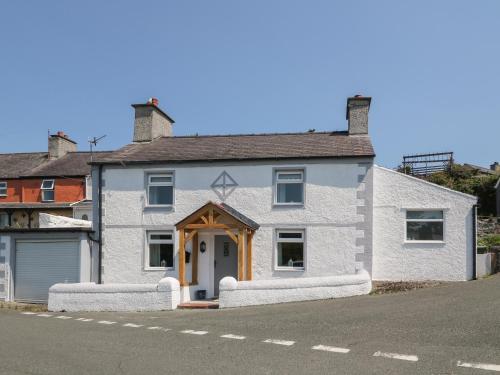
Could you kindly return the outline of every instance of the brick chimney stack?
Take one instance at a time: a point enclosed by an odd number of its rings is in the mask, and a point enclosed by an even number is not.
[[[132,106],[135,110],[134,133],[133,142],[148,142],[160,137],[173,136],[173,131],[172,126],[175,122],[170,116],[159,108],[159,101],[155,98],[150,98],[146,104],[133,104]]]
[[[347,99],[346,118],[348,121],[348,131],[349,135],[357,135],[368,134],[368,114],[371,102],[371,97],[365,97],[361,95],[355,95],[354,97],[350,97]]]

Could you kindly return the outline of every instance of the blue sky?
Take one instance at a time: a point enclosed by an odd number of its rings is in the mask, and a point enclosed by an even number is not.
[[[80,149],[88,150],[88,137],[107,134],[98,149],[114,149],[130,142],[132,137],[133,111],[129,104],[146,101],[151,95],[159,98],[161,107],[175,119],[175,135],[195,134],[286,132],[346,129],[345,111],[346,97],[359,93],[373,97],[369,125],[376,151],[378,164],[391,167],[398,165],[403,154],[454,150],[457,161],[486,165],[500,158],[500,1],[319,1],[263,0],[195,1],[19,1],[3,2],[0,17],[0,93],[1,125],[0,152],[44,151],[47,131],[63,130],[79,143]]]

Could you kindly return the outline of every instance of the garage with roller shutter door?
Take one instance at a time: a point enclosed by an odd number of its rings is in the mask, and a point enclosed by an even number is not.
[[[74,283],[80,281],[79,268],[79,252],[80,243],[77,241],[16,241],[14,296],[16,301],[25,302],[38,302],[45,303],[48,299],[48,291],[51,286],[57,283]]]
[[[92,267],[94,260],[91,253],[90,229],[82,228],[34,228],[30,230],[0,230],[0,237],[8,246],[6,265],[6,280],[7,284],[5,300],[33,303],[47,303],[49,287],[58,283],[74,283],[94,281],[92,275]]]

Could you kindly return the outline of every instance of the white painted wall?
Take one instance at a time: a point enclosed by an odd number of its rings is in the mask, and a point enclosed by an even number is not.
[[[70,312],[83,311],[149,311],[172,310],[176,308],[180,299],[179,284],[178,280],[171,278],[164,278],[157,284],[109,284],[105,285],[92,283],[56,284],[49,289],[48,311],[66,311]]]
[[[316,277],[289,279],[285,280],[281,279],[250,281],[238,281],[231,277],[226,277],[220,281],[220,293],[219,302],[220,308],[226,308],[279,303],[337,298],[344,297],[367,294],[371,291],[371,276],[366,270],[362,270],[356,274],[351,275]]]
[[[373,272],[372,276],[374,280],[448,280],[452,281],[467,280],[472,278],[473,235],[472,234],[473,206],[478,200],[474,197],[444,188],[391,170],[374,166],[374,195]],[[405,243],[406,209],[416,209],[444,209],[444,243]]]
[[[144,266],[144,254],[146,246],[145,230],[172,230],[175,234],[175,246],[177,250],[178,238],[173,225],[209,201],[221,202],[210,186],[224,170],[240,185],[225,202],[261,225],[255,234],[253,244],[253,279],[264,279],[352,274],[364,265],[356,259],[356,254],[365,250],[356,240],[364,237],[365,233],[358,225],[365,223],[365,216],[356,209],[366,203],[357,193],[366,191],[367,201],[371,206],[371,178],[359,179],[367,173],[367,167],[357,163],[370,163],[370,160],[352,159],[315,161],[305,161],[292,164],[274,163],[184,164],[156,167],[136,167],[106,166],[103,173],[104,185],[103,190],[104,204],[103,282],[108,283],[154,283],[166,276],[178,277],[177,257],[174,262],[176,269],[169,271],[147,271]],[[306,230],[306,271],[275,271],[274,266],[275,253],[274,248],[275,229],[298,228]],[[305,169],[305,205],[301,207],[273,207],[273,167],[296,167]],[[173,210],[146,207],[145,173],[153,171],[173,171],[175,175],[175,206]],[[199,289],[213,290],[213,276],[203,274],[207,268],[213,267],[213,253],[208,251],[199,257]],[[188,281],[190,276],[190,265],[188,265]],[[200,232],[200,242],[205,236]],[[367,251],[371,251],[371,240]],[[210,240],[205,238],[208,246]]]

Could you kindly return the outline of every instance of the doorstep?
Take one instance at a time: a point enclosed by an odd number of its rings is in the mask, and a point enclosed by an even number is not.
[[[202,300],[198,301],[193,301],[182,303],[177,306],[177,308],[182,309],[218,309],[219,305],[218,301]]]

